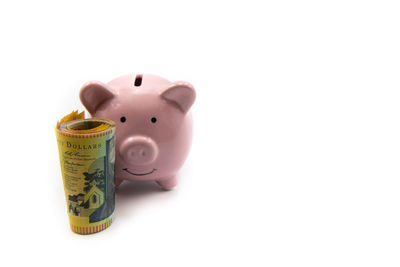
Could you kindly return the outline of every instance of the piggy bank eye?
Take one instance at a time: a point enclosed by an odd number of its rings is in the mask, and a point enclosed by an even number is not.
[[[157,121],[158,120],[154,117],[152,117],[151,120],[152,123],[156,123]]]
[[[126,117],[124,116],[123,115],[120,119],[120,120],[123,124],[126,120]]]

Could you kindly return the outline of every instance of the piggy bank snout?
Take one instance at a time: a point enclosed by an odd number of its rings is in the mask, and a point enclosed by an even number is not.
[[[155,161],[157,157],[158,153],[158,148],[156,144],[150,137],[142,136],[134,136],[130,137],[123,141],[120,147],[120,151],[121,155],[125,162],[129,164],[138,165],[142,165],[149,164]]]

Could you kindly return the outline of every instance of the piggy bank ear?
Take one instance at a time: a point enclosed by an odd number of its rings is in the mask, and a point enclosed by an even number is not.
[[[194,89],[192,85],[186,82],[175,82],[162,92],[161,97],[175,104],[183,113],[187,113],[194,102],[196,97],[196,94]]]
[[[114,95],[111,89],[108,85],[104,84],[103,83],[94,81],[95,82],[89,82],[87,83],[81,88],[80,93],[80,99],[83,105],[86,107],[90,114],[93,114],[101,104],[110,99],[114,97]]]

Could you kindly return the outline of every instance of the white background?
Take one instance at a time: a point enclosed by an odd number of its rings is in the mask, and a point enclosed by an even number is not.
[[[399,266],[400,262],[400,125],[400,8],[397,1],[140,1],[1,1],[0,8],[1,171],[0,266]],[[195,133],[191,154],[181,171],[179,188],[169,192],[160,191],[154,184],[126,184],[118,191],[114,224],[106,231],[90,236],[78,236],[69,230],[53,126],[59,118],[75,109],[83,109],[78,98],[79,87],[88,80],[107,81],[128,73],[153,73],[173,80],[187,80],[195,86],[198,96],[194,105]]]

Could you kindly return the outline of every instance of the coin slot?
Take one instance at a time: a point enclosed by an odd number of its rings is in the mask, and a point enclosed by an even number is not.
[[[135,80],[134,85],[137,87],[141,86],[142,82],[142,75],[139,74],[138,76],[137,74]]]

